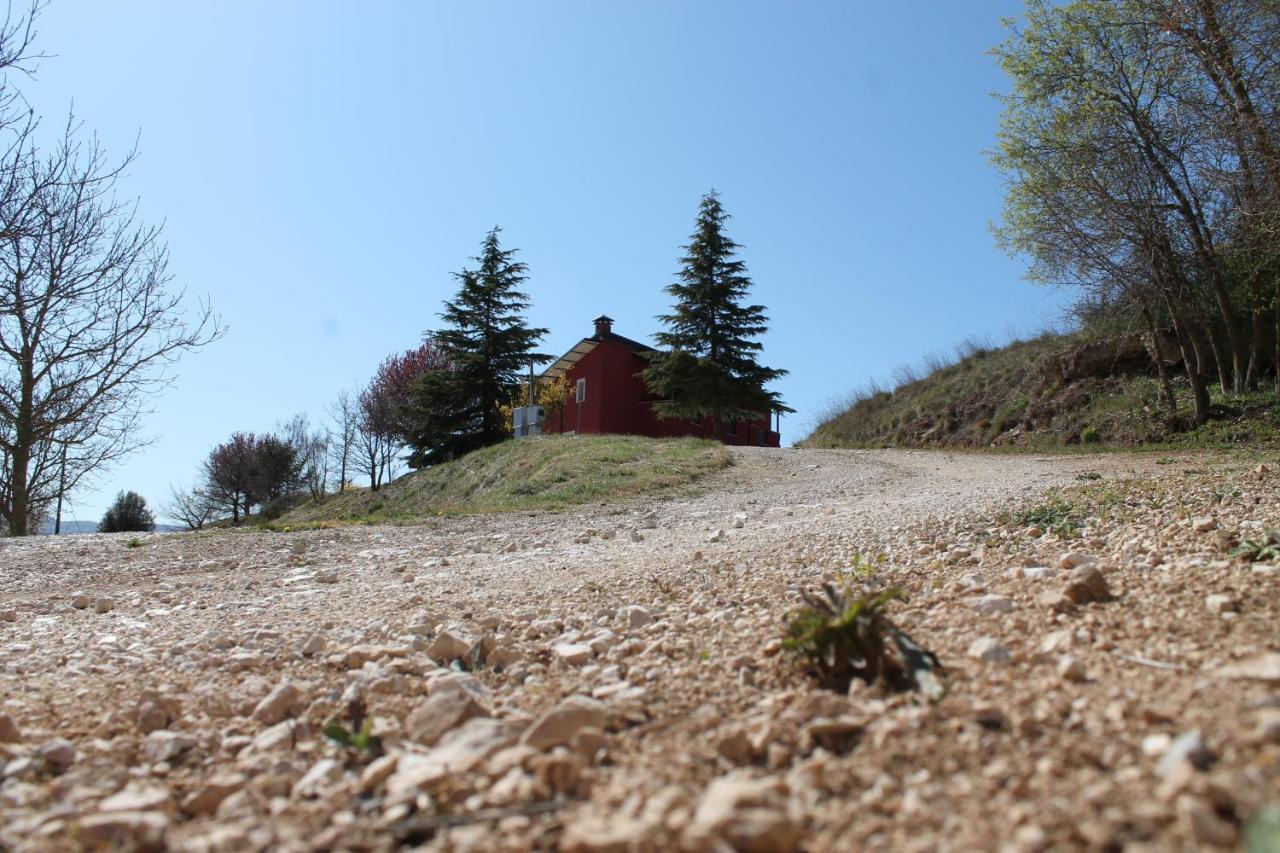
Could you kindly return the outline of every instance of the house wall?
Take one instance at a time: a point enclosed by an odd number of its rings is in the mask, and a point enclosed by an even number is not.
[[[612,341],[603,341],[579,361],[566,375],[575,387],[578,379],[587,378],[587,400],[579,406],[571,396],[562,413],[543,425],[546,432],[596,434],[602,433],[642,435],[654,437],[713,437],[714,429],[709,418],[697,422],[679,419],[661,419],[653,410],[654,399],[638,374],[648,363],[630,348]],[[749,422],[737,422],[735,431],[730,434],[728,423],[719,439],[728,445],[780,446],[780,436],[772,430],[768,416]]]

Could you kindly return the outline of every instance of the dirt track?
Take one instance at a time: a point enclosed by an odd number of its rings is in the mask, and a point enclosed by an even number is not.
[[[381,848],[399,842],[451,848],[711,849],[720,844],[759,849],[949,849],[1234,844],[1240,823],[1277,792],[1280,755],[1265,729],[1277,682],[1213,680],[1221,666],[1280,650],[1277,575],[1223,560],[1232,536],[1280,525],[1276,475],[1186,458],[1171,466],[1152,456],[1043,457],[909,452],[757,450],[735,450],[736,464],[692,494],[547,513],[436,519],[422,526],[184,535],[62,537],[0,543],[0,709],[19,730],[8,744],[0,717],[0,849],[72,848],[96,842],[189,849]],[[827,579],[856,553],[888,557],[874,583],[899,585],[913,596],[898,618],[950,668],[953,690],[939,705],[865,689],[846,698],[815,688],[775,644],[798,587]],[[1074,482],[1085,471],[1133,499],[1070,542],[995,523],[995,510]],[[1070,551],[1096,558],[1113,600],[1056,610],[1041,599],[1070,573],[1058,565]],[[355,700],[372,713],[386,756],[336,748],[319,733]],[[1208,759],[1160,764],[1176,737],[1199,727]],[[473,676],[448,674],[453,652],[487,661]],[[982,637],[1006,650],[1008,661],[976,657]],[[1230,598],[1227,610],[1205,602],[1210,594]],[[1194,530],[1195,519],[1215,516],[1212,529]],[[575,694],[558,717],[538,718]]]

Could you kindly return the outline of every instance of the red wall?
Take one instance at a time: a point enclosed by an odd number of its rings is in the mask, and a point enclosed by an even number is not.
[[[638,374],[648,363],[626,345],[607,340],[599,343],[566,374],[574,389],[579,378],[587,379],[586,400],[579,405],[572,394],[562,414],[543,425],[546,432],[565,432],[631,434],[659,437],[696,436],[711,438],[714,430],[709,418],[699,422],[658,418],[652,407],[654,400]],[[730,445],[780,446],[780,436],[772,430],[767,416],[752,422],[737,422],[735,433],[729,433],[727,423],[719,440]]]

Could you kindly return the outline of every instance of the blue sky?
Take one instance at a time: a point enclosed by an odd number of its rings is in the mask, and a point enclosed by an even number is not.
[[[264,431],[299,411],[317,420],[340,389],[364,383],[386,354],[414,346],[456,287],[452,277],[495,223],[531,268],[532,323],[552,329],[544,349],[557,354],[590,332],[590,319],[607,311],[620,334],[648,340],[703,192],[719,190],[771,324],[764,361],[792,372],[778,387],[799,413],[783,421],[785,443],[803,437],[823,402],[974,334],[1000,339],[1060,321],[1059,295],[1021,281],[1022,264],[995,249],[986,224],[999,214],[1000,182],[981,152],[992,144],[1002,78],[986,51],[1001,38],[1000,18],[1018,13],[1018,0],[921,3],[909,14],[872,2],[327,2],[111,3],[53,0],[39,21],[39,47],[50,55],[23,92],[51,126],[71,107],[110,150],[122,153],[138,138],[142,154],[124,182],[148,221],[164,223],[177,282],[194,297],[207,295],[231,330],[221,341],[185,359],[145,425],[157,441],[75,498],[74,516],[96,520],[118,489],[130,488],[159,503],[171,484],[190,484],[209,449],[235,430]]]

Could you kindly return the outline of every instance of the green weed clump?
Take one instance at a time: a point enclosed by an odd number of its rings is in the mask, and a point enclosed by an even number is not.
[[[942,666],[935,655],[918,644],[887,617],[885,610],[892,601],[907,599],[905,593],[895,588],[856,596],[848,585],[839,588],[827,582],[820,595],[808,592],[801,594],[806,604],[790,617],[783,646],[806,660],[811,673],[825,688],[844,693],[855,678],[874,685],[879,684],[893,690],[917,689],[933,700],[945,694]]]
[[[324,727],[323,733],[326,738],[340,746],[351,750],[358,756],[373,758],[382,754],[382,744],[380,738],[373,734],[374,717],[367,713],[363,701],[354,700],[348,704],[347,715],[349,726],[336,721],[331,722]]]
[[[1016,515],[1014,520],[1023,527],[1039,527],[1064,539],[1070,538],[1077,534],[1085,520],[1077,505],[1055,495],[1044,502],[1024,510]]]
[[[1250,562],[1262,562],[1280,559],[1280,531],[1273,531],[1263,536],[1255,539],[1245,539],[1236,547],[1230,551],[1230,556]]]

